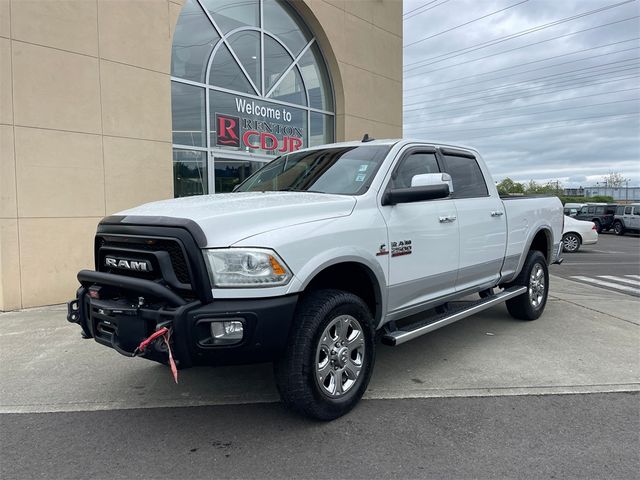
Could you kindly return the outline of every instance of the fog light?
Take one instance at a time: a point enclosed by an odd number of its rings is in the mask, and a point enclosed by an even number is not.
[[[242,321],[232,320],[227,321],[217,321],[211,322],[211,329],[212,343],[215,345],[226,345],[238,343],[243,339],[243,325]]]

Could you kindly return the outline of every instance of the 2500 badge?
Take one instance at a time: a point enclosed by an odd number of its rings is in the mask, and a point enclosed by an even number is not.
[[[406,255],[410,255],[412,252],[412,247],[411,240],[406,240],[402,241],[396,242],[391,242],[391,256],[394,257]]]

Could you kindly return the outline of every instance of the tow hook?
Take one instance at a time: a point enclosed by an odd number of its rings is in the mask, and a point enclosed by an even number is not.
[[[174,380],[177,385],[178,381],[178,373],[176,363],[173,356],[170,341],[173,328],[164,326],[155,331],[155,332],[141,342],[131,355],[133,357],[143,354],[146,348],[157,339],[162,338],[167,348],[170,369]]]

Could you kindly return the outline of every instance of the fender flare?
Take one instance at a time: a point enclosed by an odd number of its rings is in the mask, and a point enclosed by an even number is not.
[[[529,252],[534,239],[537,236],[539,232],[544,231],[547,239],[547,252],[545,253],[545,257],[549,263],[553,255],[553,231],[551,226],[547,224],[540,225],[530,233],[525,244],[525,248],[521,254],[516,270],[509,280],[512,280],[519,275],[523,267],[528,252]]]
[[[373,255],[363,249],[351,246],[352,247],[341,247],[324,251],[310,259],[296,274],[299,281],[297,290],[300,292],[304,291],[311,282],[319,273],[332,266],[344,263],[356,263],[362,265],[366,269],[370,276],[374,287],[374,294],[377,302],[380,306],[379,312],[375,315],[377,329],[385,315],[387,304],[387,285],[385,272],[380,264]]]

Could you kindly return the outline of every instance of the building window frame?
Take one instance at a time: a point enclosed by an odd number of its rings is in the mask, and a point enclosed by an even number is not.
[[[210,96],[211,90],[246,98],[304,110],[306,114],[308,140],[311,136],[311,116],[313,112],[329,116],[333,119],[331,131],[331,136],[335,142],[336,136],[335,89],[326,58],[310,28],[308,28],[311,38],[296,56],[287,45],[275,35],[264,29],[264,0],[258,0],[260,22],[260,26],[241,26],[224,33],[211,14],[201,0],[193,0],[208,19],[219,37],[207,60],[204,78],[205,82],[209,80],[214,57],[223,44],[229,51],[234,61],[250,84],[255,94],[237,91],[172,75],[170,81],[204,89],[205,113],[205,121],[203,127],[205,131],[205,146],[184,145],[172,142],[172,149],[201,151],[206,153],[208,170],[207,175],[210,185],[215,185],[215,179],[213,169],[213,160],[216,156],[243,159],[266,163],[272,160],[275,156],[251,152],[225,150],[211,144],[211,113]],[[331,105],[333,110],[322,109],[311,106],[309,92],[303,75],[300,75],[307,105],[302,105],[275,99],[269,97],[292,70],[298,67],[300,61],[315,43],[323,64],[327,79],[327,87],[331,96]],[[256,85],[248,73],[229,42],[229,38],[235,34],[244,31],[253,31],[259,33],[261,54],[260,63],[260,85]],[[281,74],[277,81],[265,92],[266,83],[265,78],[264,51],[265,37],[269,37],[280,45],[292,59],[292,63]],[[306,27],[306,22],[291,3],[284,1],[288,6],[292,16],[297,16]]]

